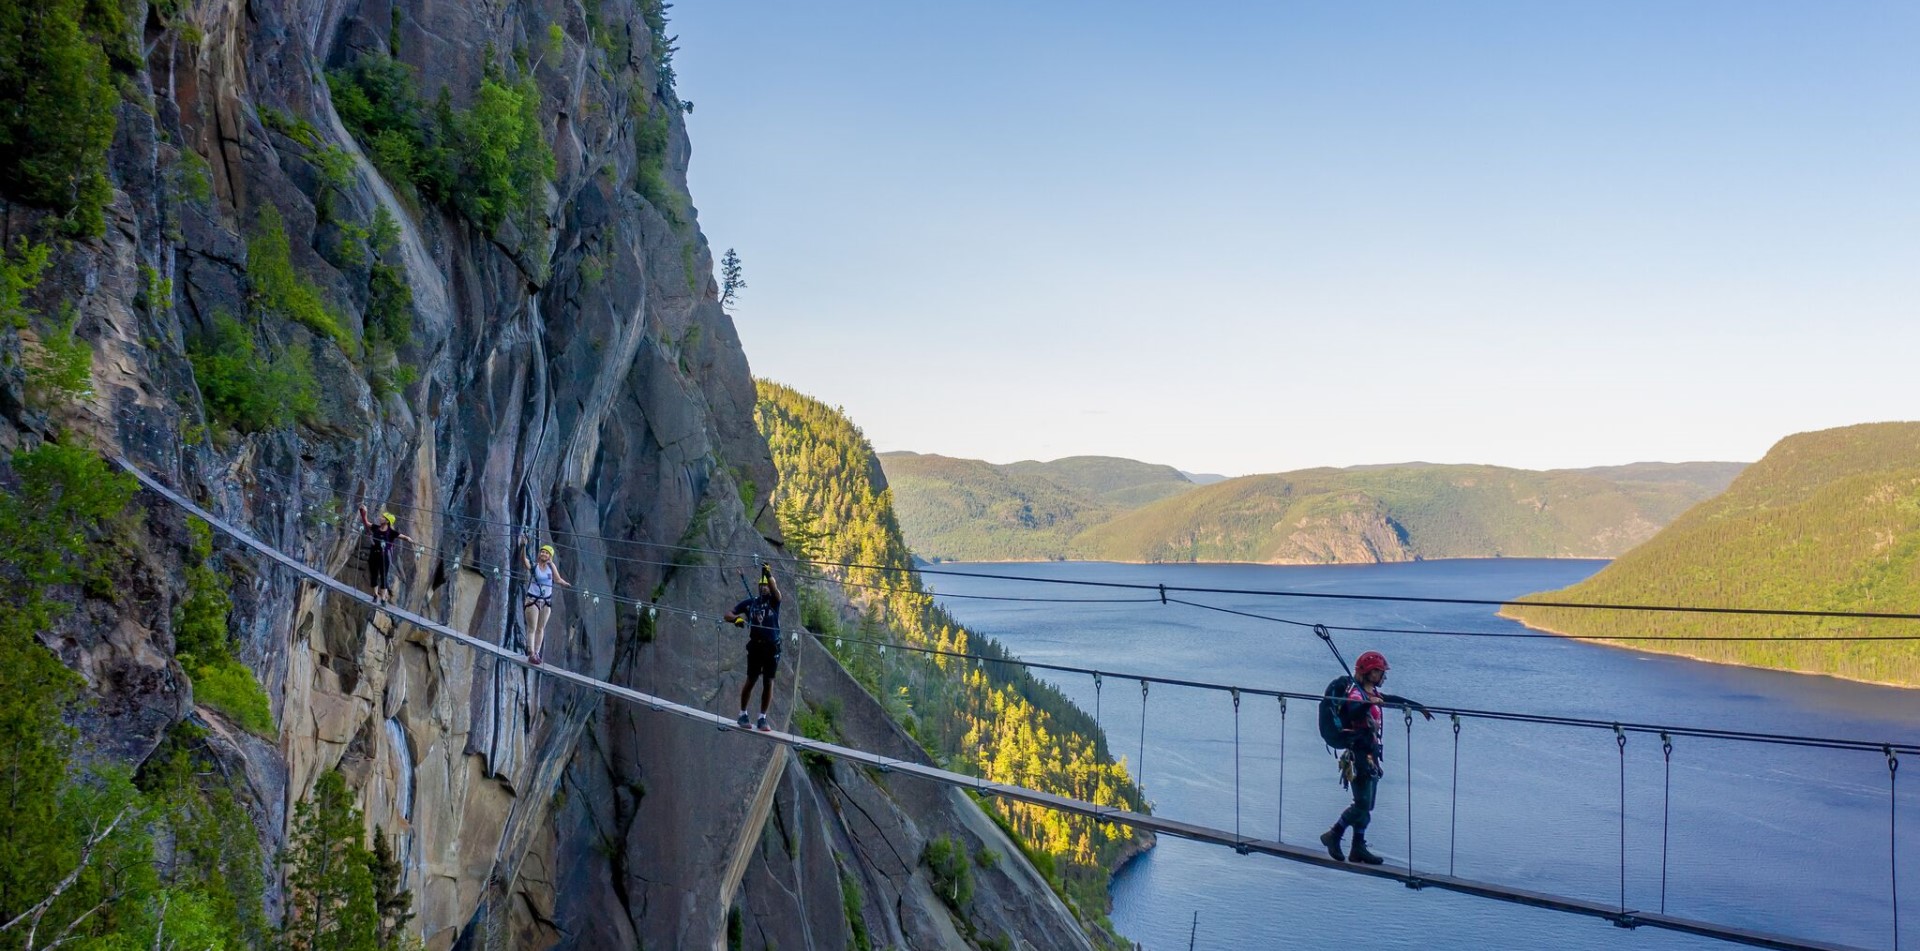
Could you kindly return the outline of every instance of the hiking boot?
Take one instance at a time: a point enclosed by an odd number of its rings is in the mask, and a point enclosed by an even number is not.
[[[737,725],[742,728],[749,728],[751,723],[748,712],[742,711],[738,716],[736,720]]]
[[[1342,839],[1345,831],[1335,826],[1322,834],[1319,838],[1332,858],[1337,861],[1345,862],[1347,857],[1342,848]],[[1356,839],[1356,846],[1361,845]]]
[[[1356,833],[1350,853],[1350,860],[1357,863],[1373,865],[1380,865],[1384,863],[1384,859],[1369,850],[1363,836]]]
[[[763,714],[758,717],[756,725],[757,729],[761,732],[771,732],[772,729],[766,716]]]

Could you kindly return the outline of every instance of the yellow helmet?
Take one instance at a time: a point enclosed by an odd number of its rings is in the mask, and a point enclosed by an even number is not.
[[[397,523],[397,518],[392,512],[383,512],[381,517],[387,525],[392,526]]]
[[[555,549],[553,545],[549,544],[540,546],[539,551],[544,554],[551,556],[555,554]]]

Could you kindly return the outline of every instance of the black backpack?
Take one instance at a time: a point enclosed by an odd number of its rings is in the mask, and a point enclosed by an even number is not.
[[[1327,685],[1319,704],[1319,730],[1325,744],[1332,749],[1341,750],[1348,749],[1355,737],[1355,733],[1344,725],[1341,714],[1354,682],[1351,677],[1343,675],[1336,678]]]

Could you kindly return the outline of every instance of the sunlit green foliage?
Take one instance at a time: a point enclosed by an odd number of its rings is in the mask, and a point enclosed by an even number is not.
[[[1096,723],[1055,689],[1014,665],[988,663],[978,667],[966,661],[852,643],[847,638],[898,643],[990,657],[1009,656],[996,640],[965,630],[934,602],[915,576],[886,491],[879,486],[879,465],[865,437],[840,412],[779,384],[760,381],[756,421],[768,440],[780,478],[773,502],[790,546],[824,561],[886,566],[888,570],[832,569],[795,592],[803,622],[925,748],[954,768],[978,773],[993,781],[1012,783],[1133,810],[1145,806],[1123,763],[1115,762]],[[1011,803],[986,806],[991,811],[1004,810],[1009,829],[1029,850],[1062,870],[1050,879],[1091,924],[1109,907],[1104,885],[1111,865],[1134,840],[1133,829]],[[850,624],[841,620],[820,589],[839,580],[851,583],[845,590],[864,615]]]
[[[646,113],[635,117],[631,127],[634,140],[636,163],[635,191],[664,216],[677,225],[683,222],[683,199],[669,184],[665,175],[665,162],[668,153],[670,126],[664,107],[650,105],[650,99],[640,98],[639,106],[649,109]]]
[[[188,592],[175,623],[175,653],[192,678],[195,701],[222,712],[249,731],[270,739],[276,734],[270,701],[250,669],[235,656],[235,646],[227,620],[231,607],[226,577],[211,565],[211,529],[200,519],[190,519],[188,524],[192,541],[184,566]]]
[[[48,322],[40,334],[36,345],[29,347],[26,354],[26,383],[30,395],[43,404],[53,400],[73,401],[91,393],[92,350],[90,345],[74,333],[78,314],[70,303],[62,306],[60,319]]]
[[[972,870],[964,844],[952,836],[939,836],[929,840],[923,849],[922,862],[927,866],[936,894],[955,911],[961,911],[971,899],[974,887]]]
[[[384,206],[376,211],[368,242],[373,258],[369,270],[369,296],[365,316],[366,336],[371,344],[386,343],[398,351],[411,343],[413,313],[413,296],[398,259],[399,226]]]
[[[28,393],[35,403],[43,406],[55,400],[71,401],[89,394],[91,387],[92,349],[74,333],[77,314],[70,303],[61,308],[59,320],[42,321],[36,337],[23,348],[23,359]],[[50,247],[18,238],[10,254],[0,248],[0,325],[25,330],[38,314],[26,304],[26,296],[36,288],[49,262]]]
[[[312,370],[310,353],[304,345],[294,344],[276,358],[259,354],[250,329],[231,316],[216,313],[213,334],[189,340],[189,357],[211,417],[244,432],[258,432],[282,427],[313,418],[318,412],[318,384]]]
[[[1687,512],[1652,539],[1577,586],[1537,596],[1544,600],[1633,604],[1662,604],[1904,613],[1920,603],[1920,423],[1880,423],[1802,434],[1785,438],[1718,497]],[[1730,642],[1713,638],[1911,634],[1911,622],[1696,614],[1598,611],[1526,607],[1505,612],[1544,629],[1603,640],[1610,635],[1698,636],[1699,640],[1631,643],[1637,649],[1676,653],[1709,660],[1827,674],[1863,680],[1920,685],[1920,644],[1904,641],[1857,641],[1827,644],[1798,641]]]
[[[25,303],[25,296],[37,287],[50,259],[51,249],[48,245],[29,242],[25,237],[17,238],[12,248],[0,247],[0,327],[25,328],[33,312]]]
[[[458,123],[465,167],[455,198],[464,213],[490,230],[496,229],[511,213],[529,210],[538,206],[541,188],[554,177],[555,160],[545,137],[538,111],[540,96],[530,77],[511,84],[501,76],[484,77],[472,105]]]
[[[297,322],[349,351],[354,341],[341,326],[338,318],[322,299],[319,288],[295,269],[281,214],[270,204],[262,205],[255,233],[248,243],[247,278],[252,290],[252,302],[257,312]]]
[[[0,194],[57,211],[65,218],[70,233],[96,236],[104,231],[103,208],[112,196],[106,161],[116,124],[114,111],[120,99],[114,80],[114,59],[132,60],[128,44],[131,21],[113,0],[39,0],[0,4]]]
[[[445,91],[430,109],[423,106],[408,67],[382,55],[371,54],[330,75],[330,90],[343,121],[368,149],[377,165],[397,182],[413,187],[425,199],[455,210],[491,232],[512,216],[530,215],[540,207],[543,190],[555,173],[555,160],[539,116],[540,95],[530,76],[514,81],[490,68],[465,111],[455,109]]]

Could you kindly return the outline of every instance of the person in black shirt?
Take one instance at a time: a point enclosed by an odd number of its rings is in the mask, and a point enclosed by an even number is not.
[[[747,676],[741,692],[738,725],[746,728],[749,724],[748,705],[756,679],[762,683],[760,710],[756,726],[762,732],[772,731],[767,718],[773,681],[776,675],[781,651],[779,612],[781,597],[769,567],[763,565],[757,596],[740,602],[723,617],[727,623],[749,626],[749,639],[747,645]]]
[[[359,506],[359,515],[370,544],[367,559],[368,574],[376,603],[383,603],[392,601],[391,569],[394,559],[394,546],[399,541],[413,542],[412,538],[398,531],[396,515],[384,511],[378,524],[369,520],[366,505]]]

